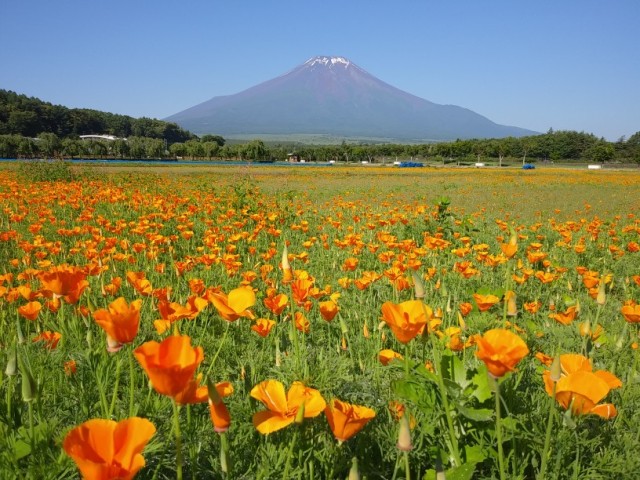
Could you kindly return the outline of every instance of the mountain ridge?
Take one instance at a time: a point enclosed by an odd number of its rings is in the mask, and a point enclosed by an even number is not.
[[[273,134],[312,134],[432,140],[453,140],[459,138],[495,138],[531,135],[539,132],[496,124],[487,118],[468,109],[453,105],[440,105],[399,89],[377,78],[345,57],[327,56],[316,56],[283,74],[231,95],[217,96],[165,118],[197,134],[212,133],[224,135],[245,135],[254,133]]]

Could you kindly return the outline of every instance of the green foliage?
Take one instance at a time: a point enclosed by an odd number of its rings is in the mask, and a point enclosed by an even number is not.
[[[17,171],[18,175],[23,182],[56,182],[60,181],[64,182],[73,181],[76,177],[69,162],[61,160],[24,160],[19,163]]]

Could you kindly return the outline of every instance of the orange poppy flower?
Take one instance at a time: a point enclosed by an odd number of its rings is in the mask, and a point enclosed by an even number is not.
[[[411,300],[396,304],[389,302],[385,302],[382,306],[382,313],[384,322],[390,327],[396,337],[400,342],[405,344],[419,334],[433,315],[431,308],[418,300]]]
[[[297,311],[294,315],[294,321],[296,329],[306,334],[310,332],[310,322],[302,312]]]
[[[251,326],[251,330],[255,331],[259,335],[264,338],[267,337],[270,332],[276,324],[276,322],[272,320],[264,318],[260,318],[255,321],[255,323]]]
[[[160,343],[153,341],[146,342],[134,350],[134,355],[147,374],[153,386],[157,393],[171,397],[178,403],[199,403],[207,400],[207,388],[199,386],[199,378],[195,379],[194,374],[198,366],[205,359],[202,347],[192,347],[190,336],[171,335]]]
[[[337,304],[332,300],[321,302],[319,304],[320,312],[322,316],[325,321],[330,322],[334,319],[338,312],[339,308]]]
[[[87,274],[79,268],[67,265],[61,265],[40,273],[38,277],[42,285],[42,293],[49,297],[62,298],[69,304],[76,304],[80,296],[89,285],[86,279]]]
[[[490,309],[500,301],[500,300],[497,296],[490,294],[483,295],[483,294],[474,293],[473,296],[475,302],[479,310],[482,312],[486,311]]]
[[[304,405],[303,418],[312,418],[318,416],[326,408],[326,403],[319,391],[305,386],[300,382],[294,382],[286,395],[283,384],[275,380],[266,380],[255,386],[250,393],[251,397],[262,402],[268,408],[253,415],[253,424],[258,431],[263,434],[268,434],[284,428],[294,422],[301,406]]]
[[[578,313],[577,307],[575,305],[567,308],[566,312],[561,312],[549,314],[549,318],[553,319],[564,325],[569,325],[576,317]]]
[[[281,314],[288,305],[288,296],[284,294],[275,294],[274,290],[272,296],[268,295],[264,298],[263,302],[266,307],[276,316]]]
[[[359,261],[357,258],[353,257],[349,257],[343,262],[342,269],[344,271],[353,271],[357,268]]]
[[[622,307],[621,312],[627,322],[632,323],[640,323],[640,305],[636,304],[627,303]]]
[[[459,309],[460,313],[464,316],[466,316],[470,313],[473,308],[472,304],[468,302],[464,302],[459,305]]]
[[[207,300],[197,296],[193,295],[189,297],[185,306],[174,302],[170,302],[162,297],[158,303],[158,310],[162,319],[154,321],[154,326],[158,334],[162,334],[170,328],[171,323],[184,319],[194,319],[208,304]]]
[[[136,272],[128,271],[126,277],[128,282],[140,295],[144,296],[148,296],[152,294],[153,289],[150,281],[145,278],[145,272]]]
[[[297,278],[291,283],[292,295],[294,300],[298,306],[303,306],[308,299],[311,290],[313,286],[313,282],[308,278]]]
[[[546,284],[551,283],[556,280],[559,276],[550,272],[538,271],[536,271],[534,275],[541,283]]]
[[[501,250],[505,257],[509,258],[509,259],[513,257],[516,253],[518,249],[517,243],[513,243],[509,242],[510,243],[504,243],[500,244],[500,246]]]
[[[223,400],[223,398],[232,394],[234,390],[232,385],[228,382],[222,382],[215,385],[208,383],[208,397],[210,416],[214,429],[218,433],[224,433],[229,429],[231,422],[230,415]]]
[[[597,404],[608,394],[611,389],[622,387],[621,381],[610,372],[602,370],[593,372],[589,359],[579,354],[565,354],[560,356],[561,376],[556,385],[556,399],[561,406],[566,409],[571,408],[573,415],[594,414],[606,419],[611,418],[617,415],[617,409],[611,404]],[[545,389],[550,396],[553,394],[553,382],[551,378],[551,373],[548,369],[543,374]]]
[[[146,464],[141,452],[157,430],[148,419],[133,417],[119,422],[103,419],[92,419],[71,430],[66,436],[63,443],[64,450],[75,462],[84,478],[93,480],[126,479],[132,479],[141,468]]]
[[[107,310],[103,309],[94,312],[93,317],[97,324],[106,332],[109,351],[117,351],[124,344],[133,342],[138,332],[140,317],[141,299],[136,300],[128,304],[123,297],[122,296],[110,303]]]
[[[59,332],[45,331],[33,338],[33,342],[43,341],[47,349],[52,350],[56,349],[60,340],[62,336]]]
[[[64,363],[63,367],[64,371],[67,376],[70,376],[76,373],[77,369],[77,364],[75,360],[69,360]]]
[[[221,292],[209,292],[208,299],[216,308],[221,316],[228,321],[234,321],[242,317],[253,319],[254,317],[253,313],[248,309],[256,304],[256,299],[255,294],[252,288],[248,286],[243,286],[230,291],[228,295]]]
[[[33,301],[22,306],[17,309],[18,313],[19,314],[26,319],[33,321],[36,320],[42,308],[41,302]]]
[[[495,377],[502,377],[509,371],[513,371],[517,363],[530,352],[525,342],[517,335],[509,330],[501,329],[493,329],[486,332],[482,336],[478,335],[475,336],[475,341],[478,347],[476,352],[476,356],[485,363],[491,375]]]
[[[387,366],[392,360],[396,359],[401,360],[403,359],[402,355],[390,349],[385,349],[380,351],[378,355],[378,359],[382,365]]]
[[[334,398],[326,407],[324,412],[332,432],[337,440],[341,443],[349,439],[359,432],[367,423],[375,417],[375,411],[370,408],[364,406],[354,405]]]
[[[539,301],[533,301],[531,302],[526,302],[523,304],[523,308],[528,312],[532,314],[538,313],[537,312],[542,305],[543,304]]]

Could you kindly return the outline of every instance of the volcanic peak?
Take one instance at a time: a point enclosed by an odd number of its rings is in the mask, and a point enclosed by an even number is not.
[[[351,64],[350,60],[343,57],[327,56],[316,56],[311,58],[304,63],[305,66],[310,67],[317,65],[321,65],[330,67],[337,66],[344,66],[344,68],[348,68]]]

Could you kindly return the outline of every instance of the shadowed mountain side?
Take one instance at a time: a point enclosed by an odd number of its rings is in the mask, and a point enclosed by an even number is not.
[[[290,72],[233,95],[216,97],[166,118],[197,134],[212,133],[226,135],[260,133],[271,134],[326,134],[346,136],[383,137],[403,139],[448,140],[459,138],[493,138],[530,135],[537,133],[524,129],[499,125],[472,111],[457,106],[436,104],[407,93],[376,78],[343,57],[314,57]]]

